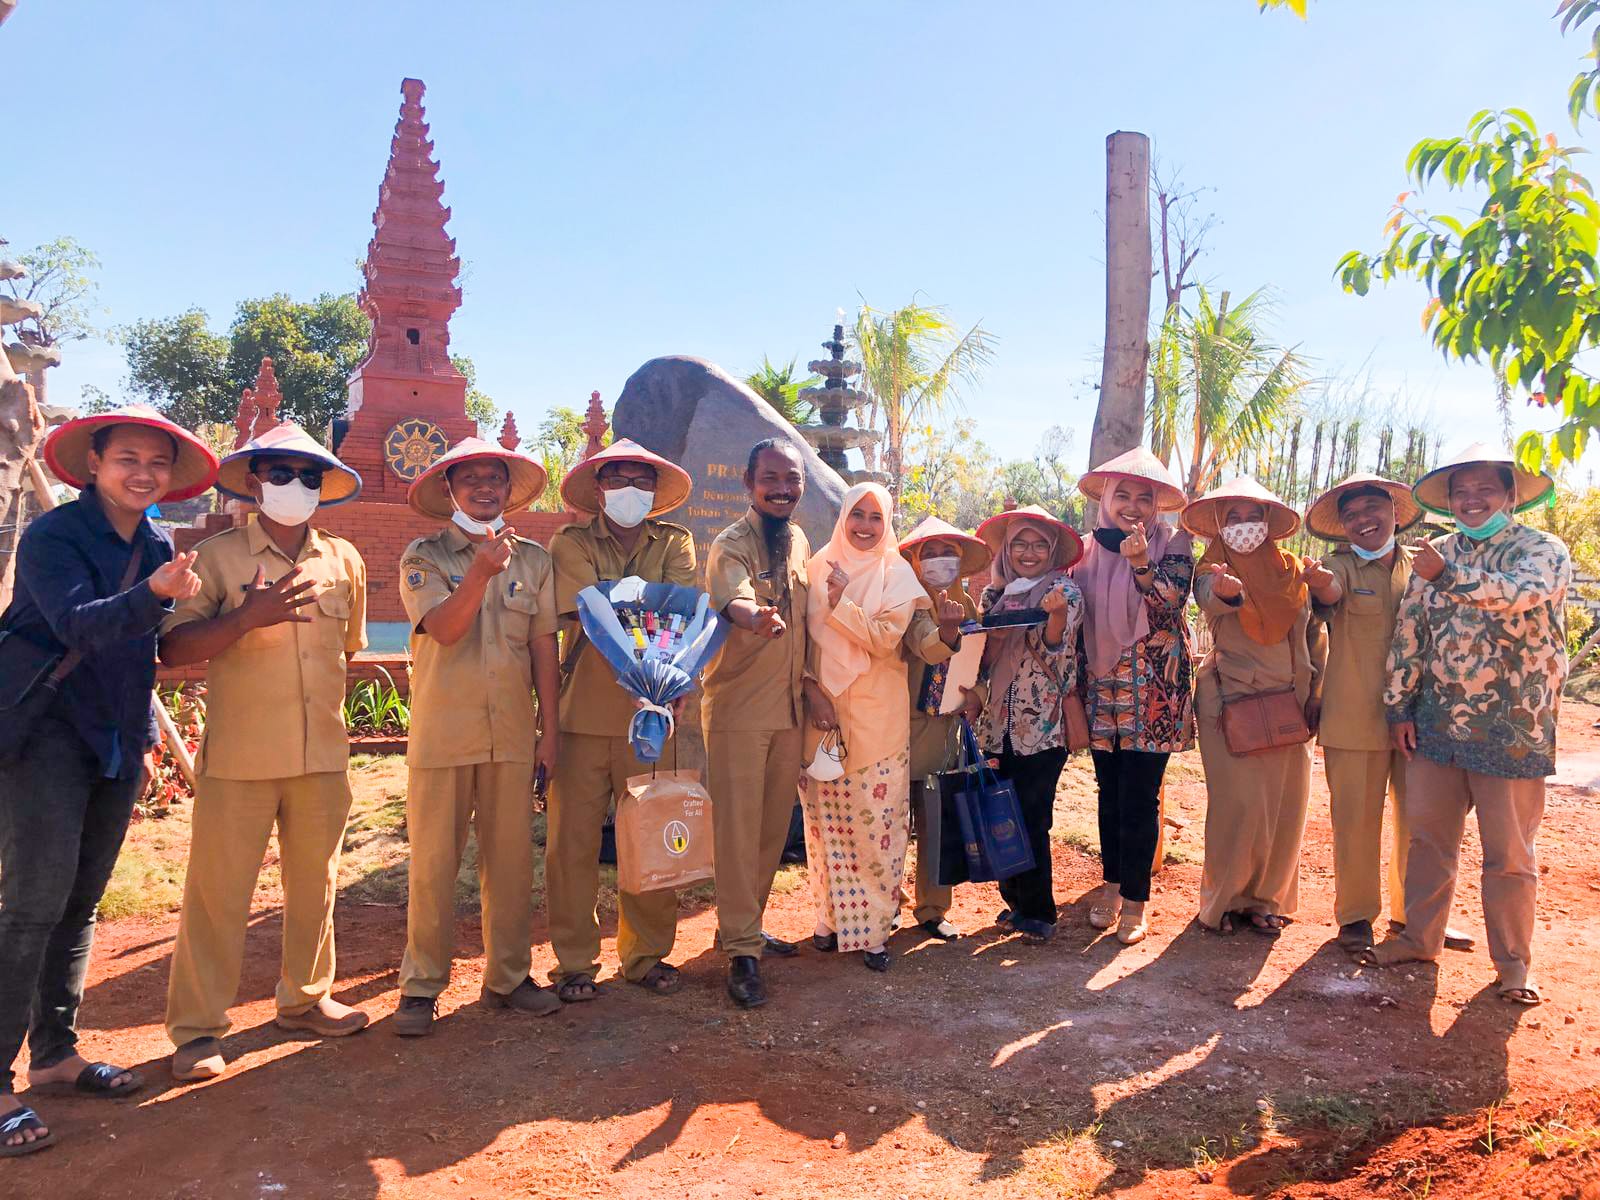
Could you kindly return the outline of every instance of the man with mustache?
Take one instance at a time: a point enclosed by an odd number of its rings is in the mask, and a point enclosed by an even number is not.
[[[407,944],[399,975],[401,999],[391,1027],[397,1036],[418,1037],[430,1034],[439,997],[449,983],[454,947],[455,885],[470,823],[477,837],[485,963],[480,1005],[547,1016],[563,1007],[553,991],[542,989],[530,976],[533,871],[532,794],[536,770],[546,779],[558,762],[559,732],[556,726],[559,680],[554,572],[546,549],[517,534],[504,515],[528,508],[548,482],[544,466],[525,454],[469,436],[431,464],[408,489],[412,511],[450,524],[412,541],[401,559],[401,596],[412,625],[409,647],[413,658],[406,822],[409,844]]]
[[[767,991],[758,966],[763,951],[791,956],[797,947],[764,934],[762,917],[787,836],[801,768],[803,715],[802,684],[806,669],[807,537],[791,520],[805,489],[805,470],[799,451],[787,440],[772,438],[758,443],[750,452],[744,478],[750,497],[750,511],[717,536],[707,556],[706,579],[711,602],[735,627],[705,675],[702,720],[706,743],[708,787],[713,799],[716,896],[721,947],[730,958],[728,993],[738,1006],[751,1009],[767,1002]]]
[[[1500,997],[1513,1004],[1537,1005],[1542,998],[1530,972],[1538,881],[1535,841],[1545,803],[1545,778],[1555,772],[1557,713],[1567,670],[1564,603],[1571,581],[1571,555],[1556,536],[1515,521],[1514,514],[1544,503],[1555,486],[1549,475],[1524,470],[1504,452],[1478,443],[1417,481],[1412,493],[1422,508],[1452,518],[1456,529],[1418,549],[1389,652],[1385,704],[1394,747],[1405,757],[1410,844],[1405,877],[1406,928],[1366,956],[1377,965],[1434,960],[1443,946],[1467,813],[1476,810],[1483,853],[1481,896],[1487,937]]]

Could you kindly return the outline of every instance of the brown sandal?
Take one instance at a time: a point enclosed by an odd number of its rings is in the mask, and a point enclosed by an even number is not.
[[[663,962],[657,962],[640,979],[629,981],[637,985],[660,995],[668,995],[678,991],[682,983],[681,974],[677,968]]]
[[[577,974],[563,979],[557,987],[557,997],[564,1003],[577,1003],[597,1000],[598,991],[597,986],[592,976],[585,974]]]

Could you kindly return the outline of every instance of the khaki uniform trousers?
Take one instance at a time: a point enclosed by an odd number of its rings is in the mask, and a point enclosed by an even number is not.
[[[1545,779],[1507,779],[1439,765],[1417,754],[1406,764],[1408,817],[1411,837],[1405,877],[1407,925],[1400,937],[1409,949],[1430,960],[1442,951],[1459,865],[1460,846],[1468,810],[1476,807],[1483,858],[1481,896],[1489,950],[1503,988],[1521,988],[1529,984],[1538,877],[1535,842],[1545,803]]]
[[[436,998],[448,985],[455,940],[455,888],[470,824],[476,830],[485,961],[484,987],[505,996],[530,977],[533,873],[531,763],[486,763],[440,768],[411,767],[409,771],[406,816],[410,849],[407,942],[399,977],[401,995]]]
[[[1360,921],[1376,922],[1382,910],[1382,830],[1386,798],[1391,798],[1391,846],[1387,873],[1391,920],[1399,925],[1406,922],[1403,884],[1409,838],[1405,807],[1406,794],[1403,756],[1391,749],[1375,751],[1323,747],[1325,771],[1329,792],[1334,851],[1335,919],[1340,926]]]
[[[776,731],[710,731],[706,732],[707,780],[713,803],[715,889],[720,945],[728,957],[762,956],[762,920],[789,831],[792,811],[797,801],[802,754],[802,729],[798,727]]]
[[[557,767],[552,783],[547,817],[546,888],[551,943],[558,960],[558,980],[597,973],[601,938],[596,909],[599,881],[598,858],[605,818],[615,798],[624,794],[628,777],[650,773],[651,767],[634,757],[626,737],[564,733]],[[640,895],[619,892],[617,950],[625,979],[638,981],[673,949],[678,908],[676,891],[667,889]]]
[[[348,778],[341,770],[270,780],[225,780],[202,775],[198,781],[181,918],[170,972],[166,1025],[175,1047],[201,1037],[223,1037],[231,1027],[226,1012],[237,996],[252,896],[274,825],[277,830],[283,900],[281,977],[274,994],[278,1011],[290,1016],[302,1013],[329,995],[335,978],[335,947],[332,917],[343,836],[352,801]]]

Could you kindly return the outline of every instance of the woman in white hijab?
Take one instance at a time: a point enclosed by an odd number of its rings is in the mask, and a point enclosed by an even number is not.
[[[805,684],[808,715],[808,767],[801,780],[810,882],[819,917],[813,941],[821,950],[863,951],[866,966],[880,972],[889,969],[887,942],[898,907],[899,885],[906,857],[909,816],[909,725],[907,668],[899,647],[916,609],[931,604],[912,567],[900,555],[892,523],[893,501],[886,489],[870,482],[847,491],[832,537],[808,562],[807,630],[810,640],[811,670]],[[836,745],[838,762],[833,765],[827,752]]]
[[[1069,750],[1062,702],[1077,691],[1077,642],[1083,615],[1083,594],[1067,573],[1084,552],[1080,536],[1069,526],[1035,505],[989,517],[976,531],[995,553],[992,582],[982,595],[979,608],[986,616],[1014,610],[1043,610],[1044,622],[987,633],[981,677],[988,685],[988,700],[976,728],[983,753],[998,757],[1000,774],[1011,780],[1017,794],[1036,866],[1001,882],[998,889],[1007,906],[996,922],[1037,943],[1053,937],[1057,919],[1049,838],[1056,787]]]

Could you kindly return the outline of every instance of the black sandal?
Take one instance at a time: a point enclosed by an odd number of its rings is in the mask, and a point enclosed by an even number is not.
[[[48,1149],[56,1143],[56,1136],[51,1132],[42,1137],[13,1144],[6,1144],[9,1138],[18,1134],[47,1128],[30,1107],[24,1106],[0,1118],[0,1157],[16,1157]]]
[[[577,1003],[597,1000],[598,988],[593,978],[585,974],[577,974],[569,977],[561,981],[557,989],[557,996],[564,1003]]]
[[[1231,937],[1235,934],[1237,926],[1234,913],[1225,911],[1220,918],[1217,927],[1207,926],[1200,918],[1196,916],[1196,922],[1203,934],[1215,936]]]
[[[1243,914],[1246,918],[1251,931],[1265,937],[1278,938],[1290,922],[1289,919],[1276,914],[1264,913],[1251,911]]]
[[[814,948],[820,952],[829,953],[837,951],[838,945],[838,937],[836,932],[830,932],[825,935],[814,933],[811,938],[811,942]]]
[[[44,1095],[77,1095],[100,1099],[119,1099],[137,1092],[144,1087],[144,1079],[136,1072],[102,1062],[87,1064],[73,1082],[54,1080],[36,1084],[30,1081],[29,1090]],[[119,1085],[112,1082],[124,1073],[131,1077],[128,1082]]]
[[[657,962],[639,979],[631,982],[658,995],[669,995],[678,991],[682,983],[681,974],[677,968],[663,962]]]

